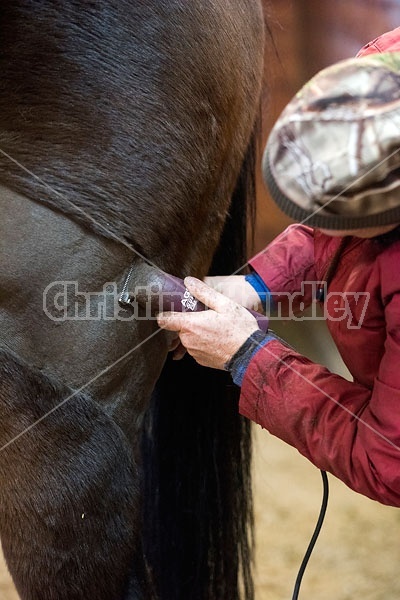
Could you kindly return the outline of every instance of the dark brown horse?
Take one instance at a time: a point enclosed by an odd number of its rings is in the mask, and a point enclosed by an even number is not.
[[[263,49],[263,16],[258,0],[136,0],[2,0],[0,12],[0,185],[2,268],[0,276],[1,339],[0,358],[0,534],[7,563],[22,600],[184,600],[230,600],[253,597],[250,568],[251,525],[250,452],[249,426],[237,414],[237,397],[225,375],[198,367],[189,359],[167,363],[168,340],[151,319],[129,320],[125,311],[113,314],[114,304],[98,298],[120,289],[132,262],[134,278],[144,260],[178,276],[234,270],[243,258],[246,224],[243,200],[249,188],[251,141],[260,95]]]

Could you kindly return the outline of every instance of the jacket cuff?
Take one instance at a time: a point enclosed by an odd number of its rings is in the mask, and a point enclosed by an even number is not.
[[[225,366],[225,369],[230,372],[233,380],[236,385],[241,386],[245,374],[249,364],[254,355],[270,341],[275,339],[273,335],[267,334],[259,330],[252,333],[249,337],[232,357]]]

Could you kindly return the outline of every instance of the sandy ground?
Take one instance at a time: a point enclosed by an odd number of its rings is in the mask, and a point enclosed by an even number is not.
[[[310,600],[396,600],[400,599],[400,580],[398,576],[398,566],[400,562],[400,511],[369,500],[353,492],[333,477],[329,477],[330,495],[325,522],[304,576],[299,599]],[[320,472],[294,450],[257,427],[255,435],[255,482],[257,561],[256,578],[257,600],[291,600],[297,572],[317,519],[322,497],[322,481]]]

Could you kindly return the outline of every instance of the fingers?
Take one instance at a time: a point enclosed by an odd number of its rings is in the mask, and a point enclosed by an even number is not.
[[[229,287],[232,280],[235,276],[224,275],[222,276],[207,276],[203,278],[203,282],[204,282],[210,287],[218,291],[227,295],[225,292],[225,288]]]
[[[246,279],[245,275],[230,275],[226,276],[211,276],[205,277],[203,281],[209,286],[235,302],[247,308],[262,312],[263,308],[260,297],[256,290],[254,288]]]
[[[219,295],[211,290],[214,294],[209,294],[209,288],[196,279],[195,282],[187,281],[189,291],[198,296],[205,302],[217,307],[221,312],[212,309],[201,312],[193,312],[187,313],[172,312],[160,313],[157,318],[160,327],[175,332],[179,332],[179,339],[188,352],[199,364],[213,368],[222,369],[232,356],[249,336],[258,329],[257,321],[246,309],[222,296],[224,301],[220,302]],[[224,303],[228,303],[228,310],[222,310]]]
[[[185,313],[175,312],[162,312],[157,315],[157,321],[160,328],[165,329],[169,331],[180,332],[183,327],[187,316]]]
[[[188,352],[199,364],[213,368],[222,369],[231,357],[243,343],[258,327],[256,319],[242,306],[214,290],[198,279],[187,277],[184,282],[189,292],[207,306],[210,310],[195,312],[168,312],[160,313],[157,318],[159,326],[164,329],[178,333],[181,342]],[[181,356],[179,351],[177,357]]]
[[[181,342],[173,352],[173,360],[175,361],[180,360],[184,357],[186,353],[186,349],[183,345]]]
[[[222,294],[216,291],[205,283],[198,279],[193,277],[185,277],[184,283],[190,293],[208,307],[220,313],[226,312],[227,310],[231,310],[237,304]]]
[[[157,315],[157,320],[159,327],[168,331],[177,332],[181,338],[182,332],[188,332],[202,328],[202,324],[208,322],[208,314],[213,311],[208,311],[201,312],[187,312],[183,313],[179,312],[162,312]]]

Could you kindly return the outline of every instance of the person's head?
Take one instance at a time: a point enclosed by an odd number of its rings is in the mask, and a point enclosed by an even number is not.
[[[299,91],[280,116],[269,137],[263,157],[263,174],[275,203],[292,219],[322,230],[329,235],[355,235],[359,237],[374,237],[395,228],[400,222],[400,27],[369,44],[359,58],[342,61],[320,72]],[[381,50],[390,50],[394,47],[398,51],[372,54]]]

